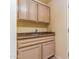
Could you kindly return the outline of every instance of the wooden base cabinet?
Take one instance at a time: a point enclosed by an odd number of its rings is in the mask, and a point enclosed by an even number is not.
[[[18,52],[18,59],[41,59],[41,45],[35,45],[33,46],[27,47],[19,49]]]
[[[52,56],[54,55],[54,41],[50,41],[50,42],[43,43],[43,59],[47,59]]]
[[[18,52],[18,59],[46,59],[51,58],[54,54],[54,49],[55,51],[54,46],[54,36],[49,36],[51,37],[44,37],[40,38],[28,39],[22,40],[18,40],[18,50],[17,48]]]

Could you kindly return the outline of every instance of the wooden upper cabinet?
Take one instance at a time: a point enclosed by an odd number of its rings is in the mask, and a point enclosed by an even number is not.
[[[17,10],[18,14],[18,19],[28,20],[42,22],[49,23],[50,15],[49,16],[50,12],[50,8],[49,7],[42,4],[33,0],[18,0],[18,12]]]
[[[18,0],[18,12],[19,10],[18,14],[18,18],[21,19],[28,20],[29,16],[29,0]]]
[[[36,21],[37,21],[37,2],[36,2],[32,0],[30,0],[30,4],[29,13],[29,20]]]
[[[38,4],[38,21],[40,22],[44,22],[48,23],[50,18],[50,8],[44,5],[40,4]]]

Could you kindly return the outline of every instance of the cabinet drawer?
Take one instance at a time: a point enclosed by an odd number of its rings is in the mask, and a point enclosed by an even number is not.
[[[37,38],[30,39],[18,40],[18,48],[31,45],[41,43],[54,40],[54,36],[51,36],[49,37]]]

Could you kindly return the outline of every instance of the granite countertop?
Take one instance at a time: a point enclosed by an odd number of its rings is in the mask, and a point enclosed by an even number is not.
[[[50,36],[54,36],[55,34],[55,32],[38,32],[34,33],[36,32],[33,32],[29,33],[17,33],[17,39],[24,39],[37,38]]]

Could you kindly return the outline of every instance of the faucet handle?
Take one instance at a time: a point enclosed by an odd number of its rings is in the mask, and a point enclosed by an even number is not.
[[[35,29],[35,32],[38,32],[38,29]]]

